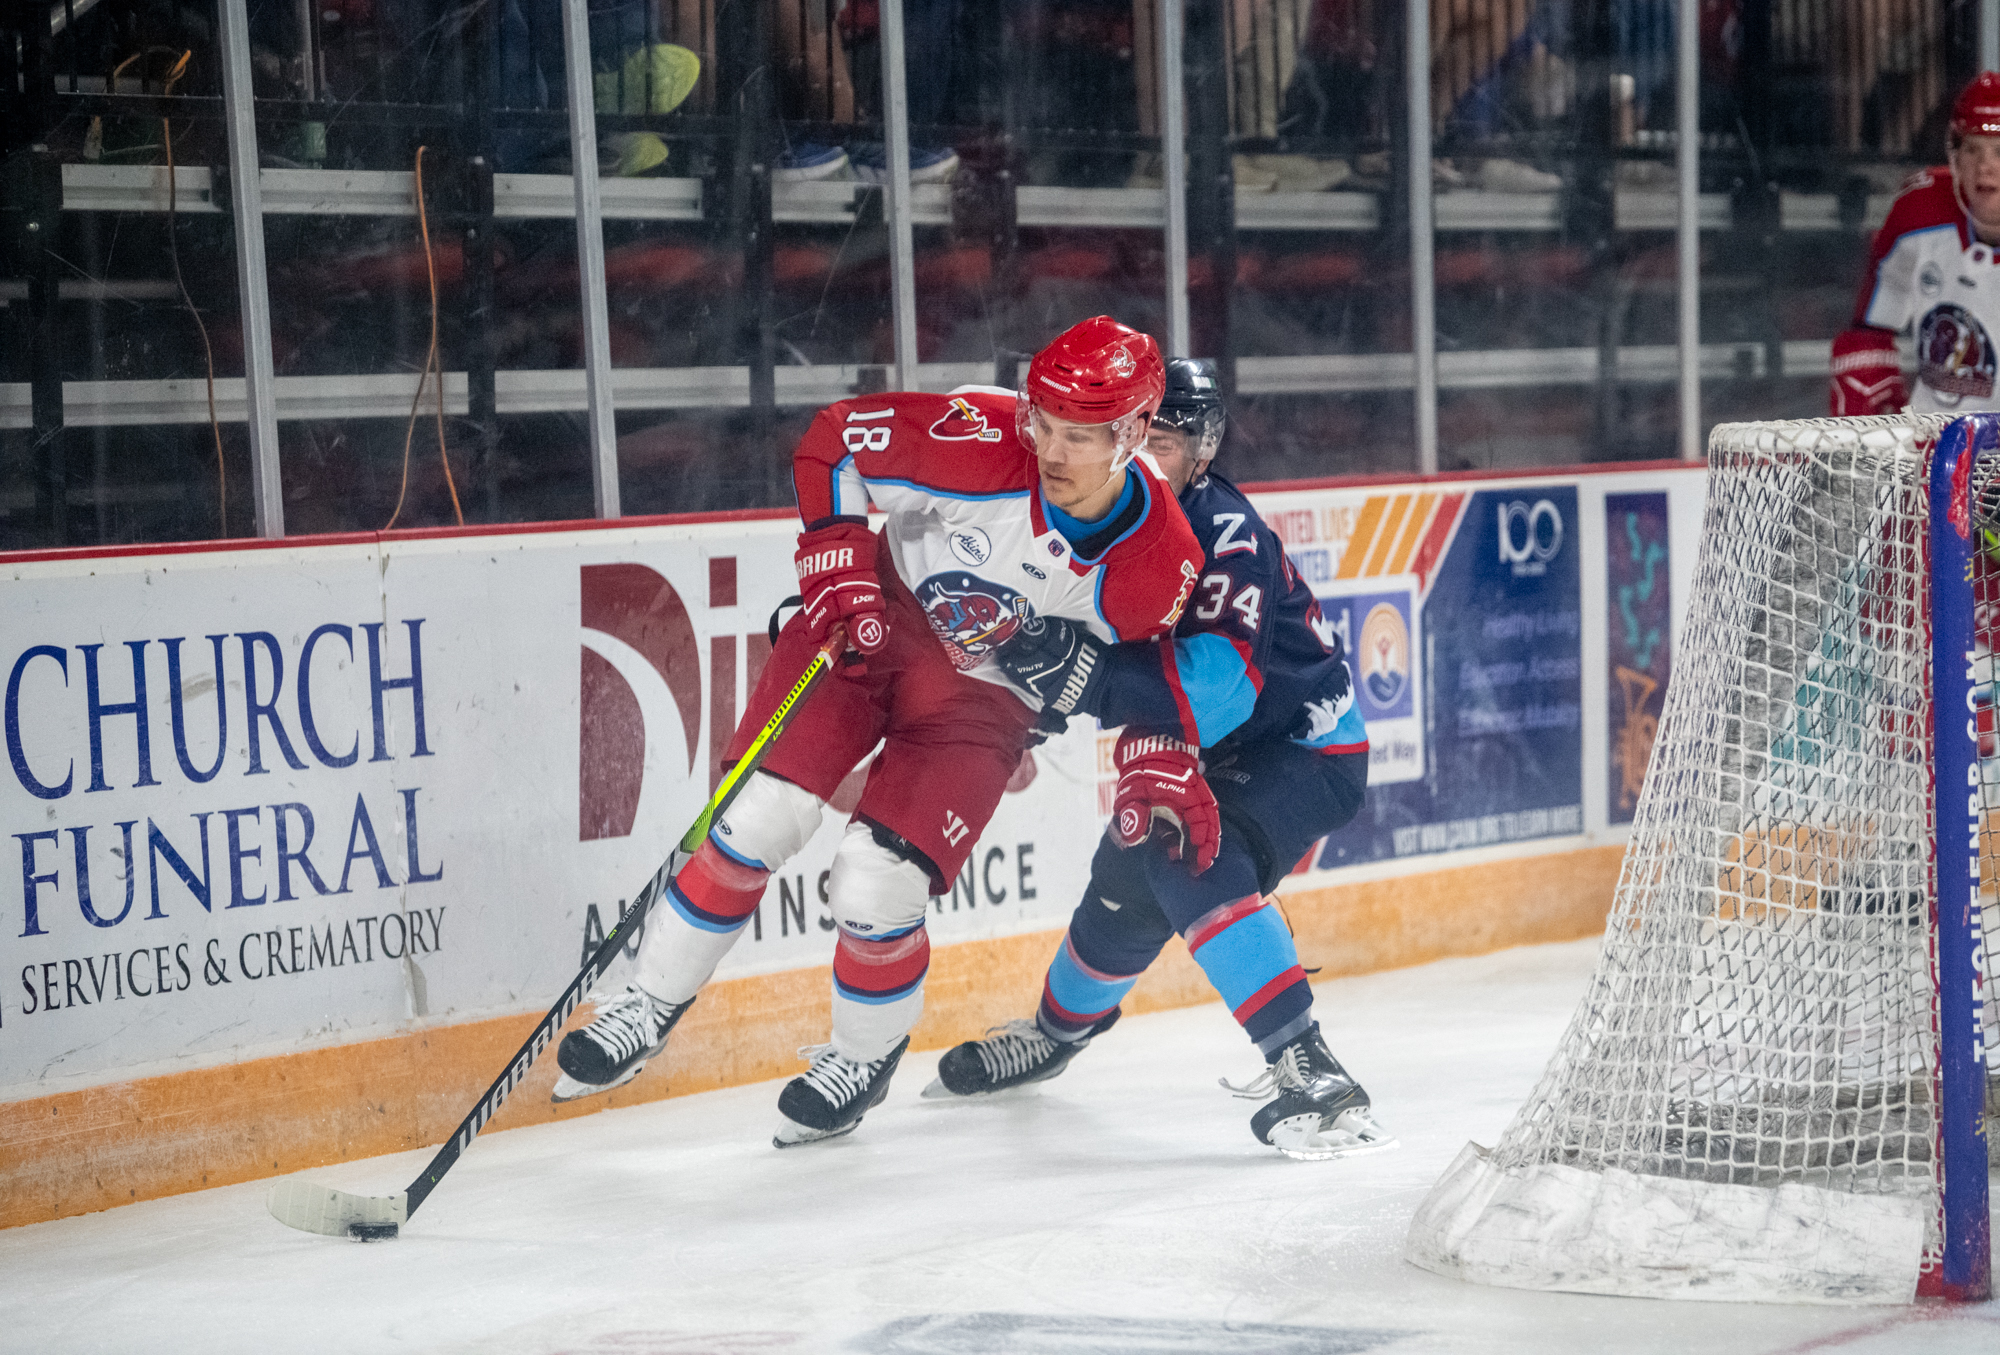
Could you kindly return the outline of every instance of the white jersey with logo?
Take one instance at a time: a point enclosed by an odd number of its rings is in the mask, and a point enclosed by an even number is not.
[[[1202,551],[1164,480],[1140,459],[1130,466],[1132,492],[1084,539],[1072,544],[1048,520],[1035,460],[1016,435],[1013,394],[975,390],[953,395],[899,393],[851,398],[821,411],[799,446],[794,465],[801,517],[808,528],[878,509],[889,517],[883,536],[898,575],[914,596],[953,666],[969,675],[1016,690],[989,656],[1030,616],[1056,616],[1081,623],[1105,642],[1148,639],[1171,630],[1198,574]]]
[[[1918,369],[1909,407],[1916,413],[2000,409],[1996,391],[1996,336],[2000,336],[2000,254],[1976,237],[1970,218],[1958,200],[1948,167],[1922,170],[1908,182],[1876,237],[1856,307],[1855,324],[1915,337]]]

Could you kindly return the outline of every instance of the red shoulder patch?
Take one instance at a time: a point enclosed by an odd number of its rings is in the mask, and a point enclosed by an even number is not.
[[[975,441],[985,443],[998,443],[1005,437],[1004,430],[990,423],[987,413],[964,397],[952,397],[946,411],[928,428],[929,436],[940,441]]]
[[[1922,170],[1911,176],[1895,198],[1881,232],[1881,240],[1891,241],[1911,231],[1958,224],[1963,214],[1954,191],[1952,175],[1947,166]]]
[[[998,416],[1002,401],[975,391],[955,398],[934,393],[900,392],[844,400],[828,407],[807,437],[827,444],[820,454],[832,466],[851,454],[856,472],[867,480],[891,480],[948,496],[983,495],[1017,492],[1034,484],[1034,462],[1008,434],[1010,426]]]

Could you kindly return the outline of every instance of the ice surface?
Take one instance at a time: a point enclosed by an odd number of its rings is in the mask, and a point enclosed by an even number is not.
[[[1594,943],[1532,948],[1317,986],[1331,1045],[1366,1084],[1401,1150],[1322,1164],[1284,1160],[1249,1137],[1250,1106],[1215,1086],[1259,1071],[1253,1051],[1219,1004],[1128,1020],[1081,1056],[1058,1081],[979,1103],[921,1102],[937,1055],[910,1056],[888,1101],[851,1138],[781,1153],[770,1147],[777,1084],[734,1089],[481,1138],[395,1241],[367,1245],[289,1231],[266,1214],[262,1181],[0,1233],[0,1349],[66,1351],[477,1351],[485,1355],[749,1355],[753,1352],[1044,1355],[1324,1355],[1356,1351],[1707,1355],[1711,1352],[1988,1355],[2000,1349],[2000,1312],[1913,1306],[1847,1310],[1654,1301],[1510,1291],[1446,1281],[1399,1259],[1409,1215],[1468,1138],[1491,1143],[1532,1086],[1589,976]],[[402,1189],[429,1151],[324,1168],[311,1179],[372,1195]]]

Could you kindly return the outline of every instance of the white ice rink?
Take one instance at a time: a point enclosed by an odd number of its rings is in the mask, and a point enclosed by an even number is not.
[[[1218,1074],[1241,1082],[1261,1065],[1219,1004],[1128,1020],[1054,1083],[978,1104],[920,1102],[937,1055],[910,1057],[887,1102],[850,1139],[778,1153],[770,1145],[776,1082],[483,1137],[395,1242],[365,1245],[288,1231],[263,1212],[266,1183],[251,1183],[0,1233],[0,1349],[11,1351],[475,1351],[485,1355],[748,1355],[752,1352],[1326,1355],[1336,1352],[1787,1353],[1997,1355],[2000,1306],[1842,1309],[1715,1305],[1512,1292],[1447,1282],[1399,1260],[1410,1211],[1468,1137],[1491,1143],[1534,1082],[1588,976],[1596,945],[1577,942],[1318,985],[1320,1012],[1335,1050],[1368,1086],[1399,1151],[1336,1163],[1287,1162],[1250,1139],[1250,1105],[1219,1090]],[[350,1190],[384,1194],[407,1183],[428,1152],[329,1167],[311,1175]]]

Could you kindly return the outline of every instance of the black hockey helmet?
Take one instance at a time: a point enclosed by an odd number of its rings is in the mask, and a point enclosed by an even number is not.
[[[1166,365],[1166,391],[1154,419],[1155,425],[1181,431],[1192,440],[1192,458],[1198,466],[1211,460],[1219,449],[1226,423],[1226,413],[1215,363],[1208,359],[1173,358]]]

